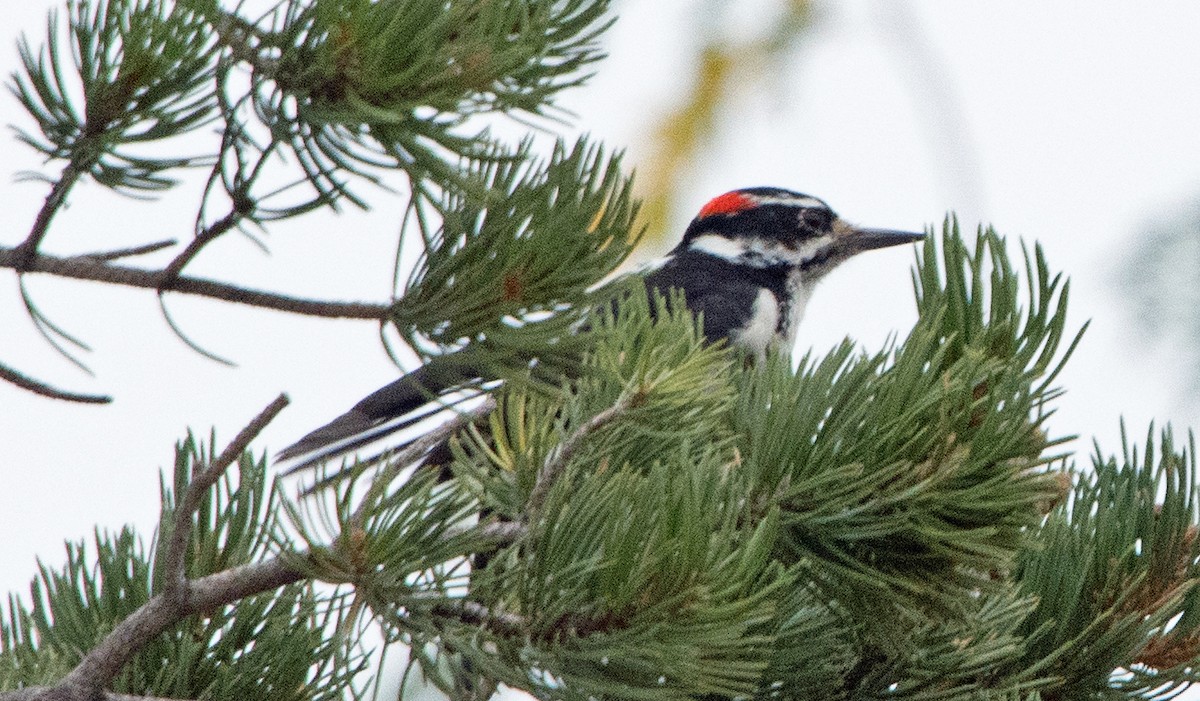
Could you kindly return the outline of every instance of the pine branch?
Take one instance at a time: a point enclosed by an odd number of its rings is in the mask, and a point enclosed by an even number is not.
[[[229,604],[257,593],[271,591],[303,579],[305,575],[283,559],[275,559],[236,568],[190,581],[187,586],[188,596],[181,602],[173,593],[163,592],[116,627],[101,644],[89,651],[82,661],[63,681],[64,686],[80,685],[86,688],[101,688],[115,677],[126,663],[151,640],[171,626],[189,616]]]
[[[27,270],[38,255],[38,248],[49,231],[52,220],[65,204],[68,193],[79,180],[82,173],[76,162],[72,161],[67,164],[47,195],[31,229],[24,241],[13,250],[16,256],[13,267],[20,271]]]
[[[541,509],[550,490],[587,437],[609,424],[622,418],[631,408],[644,399],[638,392],[624,394],[610,407],[592,417],[566,438],[550,456],[538,474],[528,501],[528,509],[531,514],[537,514]]]
[[[24,255],[20,249],[0,247],[0,268],[8,268],[30,273],[42,273],[60,277],[101,282],[111,284],[201,296],[239,304],[317,317],[383,320],[387,318],[390,306],[382,304],[339,302],[307,299],[247,288],[208,279],[182,276],[169,281],[164,270],[148,270],[107,263],[88,256],[57,257],[41,253],[28,260],[23,260]]]
[[[168,546],[160,565],[165,574],[164,596],[187,598],[189,583],[186,576],[185,553],[192,534],[192,521],[204,495],[213,487],[221,476],[243,453],[252,441],[288,403],[286,395],[280,395],[241,431],[219,456],[215,456],[201,474],[194,475],[175,511],[174,523],[169,536]]]
[[[161,562],[166,582],[162,592],[136,613],[123,621],[96,647],[91,650],[63,682],[64,686],[103,689],[146,643],[186,616],[240,599],[253,593],[275,589],[299,579],[301,575],[294,569],[278,561],[240,568],[194,581],[186,579],[185,553],[191,534],[191,523],[203,495],[210,490],[225,470],[241,455],[252,440],[287,405],[287,398],[281,395],[243,429],[223,452],[198,475],[194,475],[177,508],[166,552]]]
[[[35,686],[7,692],[0,692],[0,700],[5,701],[189,701],[187,700],[156,696],[126,694],[104,691],[97,693],[91,690],[74,688]]]

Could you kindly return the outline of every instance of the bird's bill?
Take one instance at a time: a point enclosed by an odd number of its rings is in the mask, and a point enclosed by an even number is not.
[[[865,251],[917,242],[925,238],[925,233],[920,233],[887,229],[860,228],[851,226],[844,229],[842,234],[838,237],[840,246],[847,256]]]

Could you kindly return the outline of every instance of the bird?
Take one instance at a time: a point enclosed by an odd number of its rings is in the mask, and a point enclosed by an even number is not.
[[[773,346],[791,352],[805,308],[817,283],[841,263],[862,252],[916,242],[925,238],[925,233],[856,226],[839,217],[825,201],[813,196],[778,187],[749,187],[726,192],[706,202],[686,229],[679,243],[664,258],[641,269],[647,293],[657,291],[667,297],[672,289],[681,292],[689,311],[700,317],[706,343],[725,342],[761,359]],[[301,460],[289,472],[345,454],[412,424],[445,406],[436,401],[459,389],[488,378],[457,353],[440,356],[362,399],[348,411],[277,453],[278,461]]]

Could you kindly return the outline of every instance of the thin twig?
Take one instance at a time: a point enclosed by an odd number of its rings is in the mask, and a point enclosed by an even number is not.
[[[174,281],[178,280],[182,270],[203,248],[214,240],[235,227],[242,217],[237,211],[231,211],[230,213],[198,233],[183,251],[178,254],[161,272],[164,287],[169,288]]]
[[[186,574],[186,552],[192,529],[192,518],[205,494],[210,490],[227,468],[241,456],[249,444],[278,414],[290,402],[285,395],[280,395],[246,426],[238,434],[222,453],[211,460],[201,473],[193,476],[176,508],[173,525],[162,566],[166,576],[163,594],[167,596],[185,596],[188,582]]]
[[[42,382],[33,379],[0,363],[0,378],[9,382],[21,388],[49,398],[84,403],[111,403],[112,397],[105,395],[91,395],[74,393],[56,389]]]
[[[43,254],[34,255],[31,259],[25,260],[21,249],[0,247],[0,268],[10,268],[32,273],[43,273],[57,276],[208,297],[246,305],[312,316],[336,318],[386,319],[390,306],[382,304],[335,302],[292,297],[275,293],[256,290],[202,278],[178,277],[164,288],[163,272],[115,265],[85,257],[62,258]]]
[[[24,271],[39,255],[38,249],[42,241],[48,233],[51,221],[61,209],[69,192],[79,179],[82,173],[73,159],[65,165],[61,175],[54,183],[35,219],[27,238],[13,250],[16,254],[15,265],[7,267],[14,267],[19,271]]]
[[[168,248],[178,244],[173,238],[129,248],[83,254],[76,256],[80,258],[86,258],[99,261],[110,261],[122,258],[144,255]]]
[[[436,604],[429,610],[432,614],[445,618],[455,618],[469,625],[484,627],[495,632],[510,636],[522,636],[526,634],[527,630],[526,620],[521,616],[513,613],[493,611],[479,603],[463,599],[456,599]]]
[[[561,443],[556,451],[551,452],[543,466],[539,471],[528,501],[530,514],[540,510],[552,487],[587,437],[596,431],[622,416],[635,402],[636,394],[622,394],[613,405],[597,414],[584,423]]]

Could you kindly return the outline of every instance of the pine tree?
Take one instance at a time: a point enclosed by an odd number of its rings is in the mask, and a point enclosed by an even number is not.
[[[477,115],[545,116],[558,92],[581,82],[600,55],[596,41],[611,19],[605,0],[285,0],[257,19],[206,0],[77,0],[49,24],[45,44],[21,43],[23,69],[9,85],[39,126],[20,140],[62,167],[26,240],[0,253],[6,268],[211,297],[297,313],[370,319],[391,327],[425,359],[459,350],[492,367],[504,383],[467,389],[460,412],[407,447],[324,473],[327,486],[296,495],[248,445],[287,401],[280,397],[221,450],[215,437],[182,439],[162,488],[162,518],[154,534],[96,532],[92,545],[68,543],[65,565],[42,564],[27,596],[10,596],[0,627],[0,698],[324,699],[375,695],[367,630],[411,651],[405,697],[429,683],[455,698],[487,698],[502,684],[547,699],[768,699],[1169,698],[1195,681],[1199,642],[1194,441],[1179,447],[1169,429],[1079,466],[1047,424],[1058,394],[1055,378],[1083,333],[1066,320],[1069,285],[1036,247],[1015,247],[989,229],[966,241],[953,217],[924,245],[913,278],[919,320],[903,337],[874,352],[848,342],[826,354],[749,363],[730,348],[703,344],[694,320],[663,299],[642,300],[616,272],[636,241],[636,205],[619,156],[584,138],[539,157],[529,142],[509,145],[478,128]],[[423,254],[392,303],[371,305],[298,299],[183,274],[199,252],[224,234],[340,205],[361,206],[389,170],[407,178],[406,242]],[[159,271],[118,263],[162,244],[62,259],[40,250],[56,214],[83,180],[134,196],[164,190],[188,167],[209,172],[194,239]],[[209,157],[149,156],[187,133],[217,125],[222,141]],[[0,375],[22,387],[64,400],[104,401],[62,390],[0,365]],[[415,455],[449,440],[451,477],[412,467]],[[269,185],[280,153],[301,172],[289,188]],[[67,337],[30,303],[31,315],[61,344]]]

